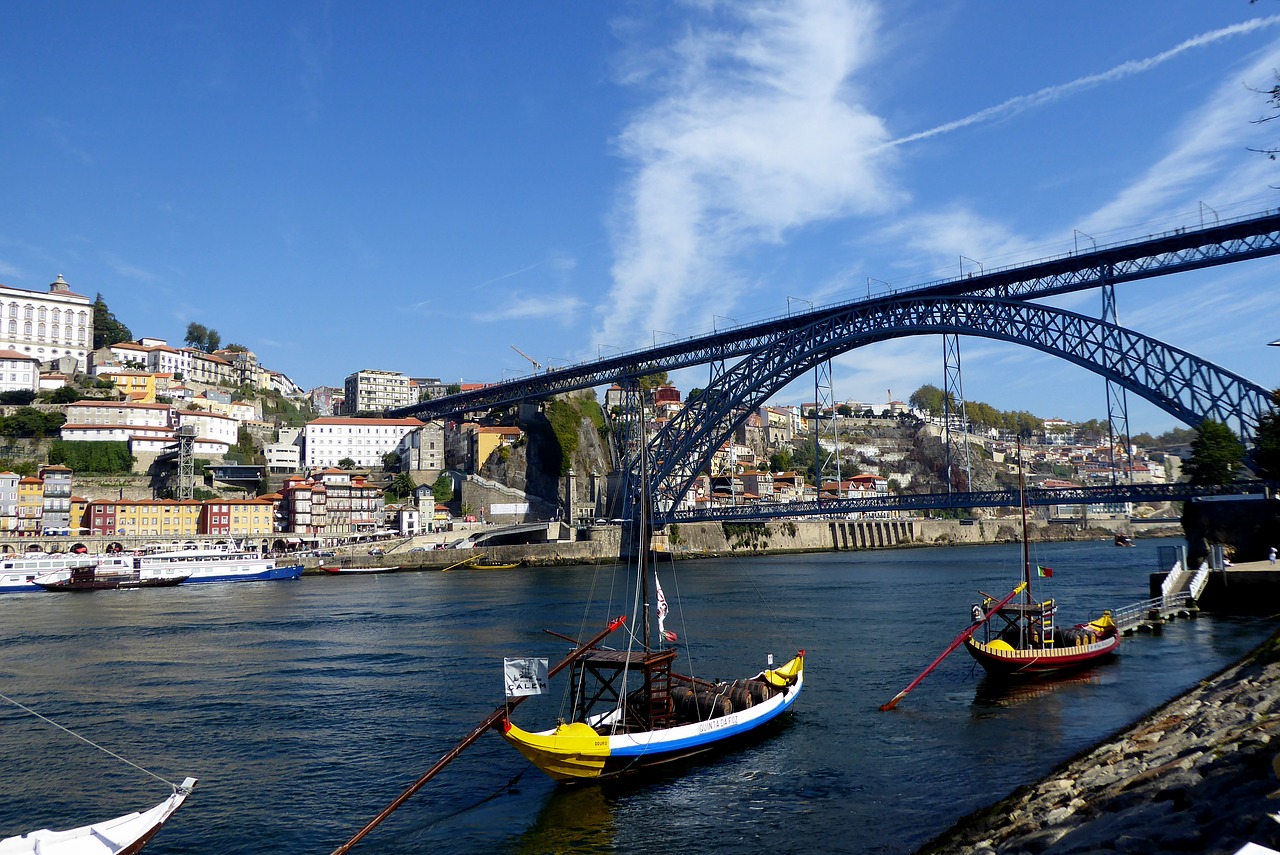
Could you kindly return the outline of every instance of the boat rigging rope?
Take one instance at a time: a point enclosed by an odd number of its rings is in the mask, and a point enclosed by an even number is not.
[[[115,758],[153,778],[170,786],[176,794],[181,789],[179,785],[139,765],[51,719],[13,699],[1,693],[0,698],[50,725],[57,728],[95,748]]]

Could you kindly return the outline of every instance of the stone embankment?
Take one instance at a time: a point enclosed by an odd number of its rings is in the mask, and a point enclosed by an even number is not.
[[[1110,741],[1075,758],[1038,783],[1024,786],[996,805],[973,814],[919,850],[919,855],[1000,855],[1185,852],[1207,855],[1234,853],[1248,842],[1280,849],[1280,823],[1268,815],[1280,811],[1280,782],[1277,778],[1280,726],[1280,636],[1279,632],[1239,664],[1230,667],[1152,713]]]

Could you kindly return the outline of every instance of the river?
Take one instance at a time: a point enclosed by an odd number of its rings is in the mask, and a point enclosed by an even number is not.
[[[558,788],[494,734],[488,734],[353,850],[371,853],[773,851],[908,853],[970,811],[996,800],[1239,657],[1270,633],[1271,621],[1204,617],[1170,624],[1162,635],[1126,638],[1118,658],[1070,680],[1012,692],[993,690],[961,649],[890,713],[877,709],[929,664],[965,625],[979,589],[999,596],[1016,582],[1019,556],[1016,546],[926,548],[682,562],[661,571],[681,642],[680,670],[725,679],[756,672],[771,652],[779,663],[806,648],[806,686],[792,716],[768,738],[678,773],[611,787]],[[541,629],[588,636],[621,606],[585,612],[585,596],[609,591],[608,567],[405,573],[78,594],[4,595],[0,692],[168,780],[201,779],[191,799],[148,846],[146,853],[328,853],[354,833],[501,702],[501,657],[539,654],[556,661],[567,647]],[[166,786],[7,703],[0,713],[0,837],[44,827],[66,828],[153,804],[168,794]],[[1055,570],[1052,580],[1037,580],[1037,596],[1057,596],[1063,625],[1146,598],[1158,542],[1141,542],[1129,550],[1102,543],[1044,544],[1032,559]],[[561,695],[525,702],[513,718],[531,730],[554,724]]]

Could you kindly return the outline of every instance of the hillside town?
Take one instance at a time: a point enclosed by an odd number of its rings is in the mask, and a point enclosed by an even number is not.
[[[210,347],[219,337],[197,324],[185,347],[154,336],[95,342],[95,317],[106,305],[78,293],[59,275],[45,293],[0,286],[0,398],[6,418],[28,407],[63,418],[56,432],[61,453],[109,444],[121,454],[112,480],[77,471],[36,442],[24,459],[17,445],[8,447],[9,462],[25,459],[26,472],[0,471],[0,539],[75,534],[163,539],[210,535],[242,539],[268,548],[333,545],[390,533],[410,537],[462,519],[502,524],[557,518],[588,525],[616,516],[620,452],[607,443],[623,406],[617,385],[582,402],[578,430],[599,435],[592,449],[537,427],[539,408],[497,413],[480,420],[434,421],[386,417],[385,412],[471,387],[384,369],[357,369],[339,385],[303,389],[282,372],[271,370],[244,346]],[[883,400],[768,405],[750,413],[685,496],[684,508],[800,502],[946,490],[938,462],[927,451],[943,437],[943,415],[888,395]],[[1056,487],[1107,483],[1118,477],[1135,484],[1177,480],[1184,447],[1151,450],[1093,435],[1061,419],[1045,419],[1032,431],[972,427],[962,434],[973,460],[963,479],[980,490],[1015,475],[1014,444],[1023,432],[1032,486]],[[656,382],[645,415],[654,429],[679,412],[686,396],[672,384]],[[1167,507],[1050,507],[1050,518],[1162,516]],[[548,437],[562,445],[579,445],[556,470],[537,474],[529,446]],[[107,312],[107,326],[128,332]]]

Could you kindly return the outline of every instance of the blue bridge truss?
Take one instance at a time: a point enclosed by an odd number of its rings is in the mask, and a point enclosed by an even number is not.
[[[428,419],[473,412],[703,364],[726,365],[707,388],[651,439],[649,482],[658,517],[674,512],[696,476],[751,411],[792,380],[837,355],[876,342],[915,335],[950,334],[984,337],[1019,344],[1064,358],[1145,399],[1191,426],[1210,418],[1225,423],[1251,448],[1259,417],[1272,406],[1270,391],[1188,352],[1104,320],[1034,302],[1043,298],[1280,254],[1280,212],[1271,212],[1197,229],[1181,229],[1140,240],[1003,269],[982,272],[781,317],[578,364],[392,410],[389,415]]]

